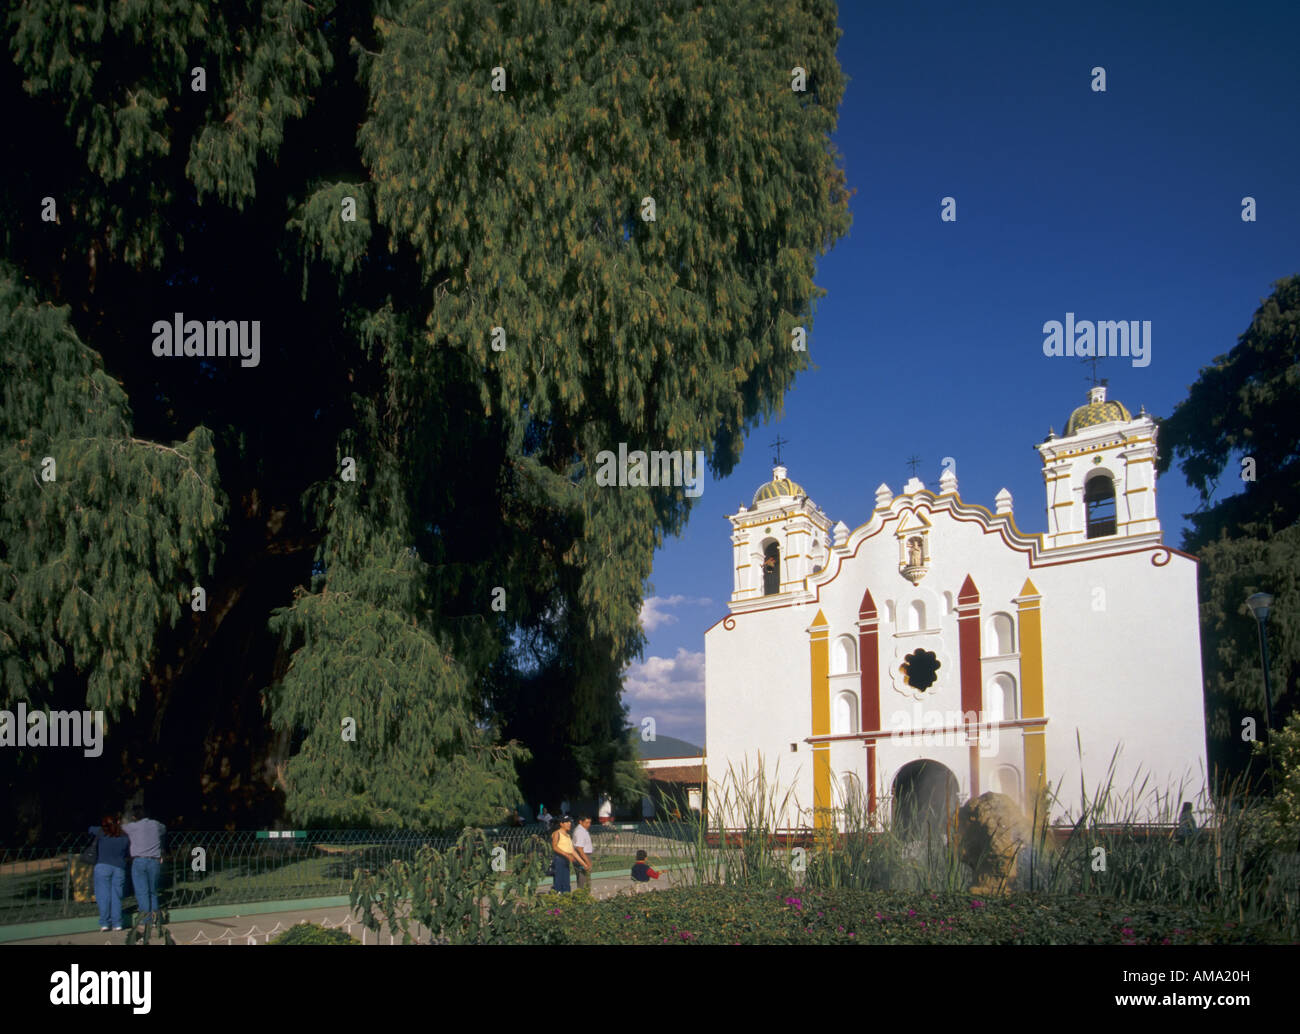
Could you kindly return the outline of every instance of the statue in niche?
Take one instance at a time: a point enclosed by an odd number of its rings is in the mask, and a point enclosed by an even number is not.
[[[908,565],[914,567],[922,566],[923,562],[923,556],[922,543],[920,538],[915,537],[908,540],[907,547],[908,561]]]

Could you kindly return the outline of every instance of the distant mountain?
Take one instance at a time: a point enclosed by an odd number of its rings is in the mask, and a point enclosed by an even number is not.
[[[643,760],[655,760],[667,758],[703,756],[703,748],[672,736],[658,736],[652,741],[642,740],[638,734],[635,741],[639,758]]]

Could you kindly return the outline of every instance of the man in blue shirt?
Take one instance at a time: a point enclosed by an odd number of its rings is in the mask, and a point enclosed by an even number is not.
[[[132,862],[132,881],[137,901],[138,912],[155,920],[159,908],[158,893],[161,871],[162,838],[165,833],[165,825],[148,817],[143,805],[136,805],[132,810],[133,821],[125,823],[121,827],[129,839]]]

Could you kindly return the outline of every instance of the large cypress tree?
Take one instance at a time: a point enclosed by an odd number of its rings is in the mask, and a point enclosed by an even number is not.
[[[1245,771],[1251,755],[1249,738],[1243,736],[1243,719],[1253,719],[1258,740],[1266,738],[1263,675],[1256,622],[1243,603],[1249,594],[1265,589],[1276,597],[1269,625],[1271,681],[1277,727],[1295,711],[1300,692],[1300,427],[1295,418],[1297,394],[1300,389],[1300,274],[1277,281],[1272,294],[1262,302],[1236,346],[1202,370],[1187,397],[1160,426],[1161,472],[1177,457],[1182,471],[1202,499],[1202,507],[1190,516],[1183,547],[1199,555],[1203,654],[1211,761],[1229,773]]]
[[[126,3],[9,5],[10,57],[1,85],[16,138],[32,141],[32,159],[0,170],[4,252],[40,299],[65,306],[85,364],[98,355],[125,392],[115,428],[133,417],[137,464],[172,462],[142,555],[105,533],[114,591],[151,577],[169,601],[130,652],[78,611],[57,634],[85,644],[26,672],[31,645],[4,630],[5,699],[19,699],[36,679],[61,679],[85,700],[100,656],[126,685],[114,734],[124,791],[160,773],[172,777],[171,815],[192,824],[269,819],[279,805],[263,765],[270,759],[295,821],[434,826],[493,820],[522,790],[533,795],[626,785],[629,757],[619,675],[644,644],[638,614],[655,547],[682,527],[693,501],[679,488],[603,488],[594,477],[603,450],[701,451],[716,474],[729,473],[755,420],[773,413],[807,357],[791,347],[791,328],[810,323],[815,258],[848,229],[847,195],[829,138],[842,94],[833,3],[608,2],[597,4],[450,2],[175,4]],[[188,319],[261,319],[261,362],[155,357],[149,327],[179,311]],[[5,475],[27,477],[35,462],[22,413],[58,397],[27,365],[16,370],[28,407],[6,423]],[[5,563],[30,574],[42,560],[18,533],[40,513],[36,490],[4,495]],[[146,485],[120,472],[97,502],[124,526]],[[152,553],[169,529],[190,529],[190,549],[160,568]],[[178,606],[198,579],[209,595],[205,613]],[[186,485],[182,462],[205,474],[208,496]],[[0,605],[12,609],[22,590],[7,577]],[[89,585],[74,560],[64,595]],[[58,222],[41,219],[44,197],[55,199]],[[56,366],[57,391],[81,390]]]

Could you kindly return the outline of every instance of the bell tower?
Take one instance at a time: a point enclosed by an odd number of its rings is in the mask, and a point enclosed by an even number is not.
[[[785,466],[778,464],[773,469],[772,480],[758,487],[749,508],[742,504],[736,514],[727,517],[732,526],[733,564],[734,581],[731,603],[752,602],[767,596],[779,596],[802,588],[804,579],[825,565],[830,554],[832,534],[831,523],[826,514],[809,499],[802,486],[790,480]]]
[[[1113,545],[1117,539],[1160,541],[1161,529],[1157,516],[1155,496],[1156,427],[1153,418],[1143,409],[1135,419],[1119,401],[1107,399],[1107,387],[1105,381],[1090,388],[1088,402],[1071,413],[1063,438],[1052,433],[1036,447],[1042,457],[1047,500],[1047,530],[1043,542],[1047,549]]]

